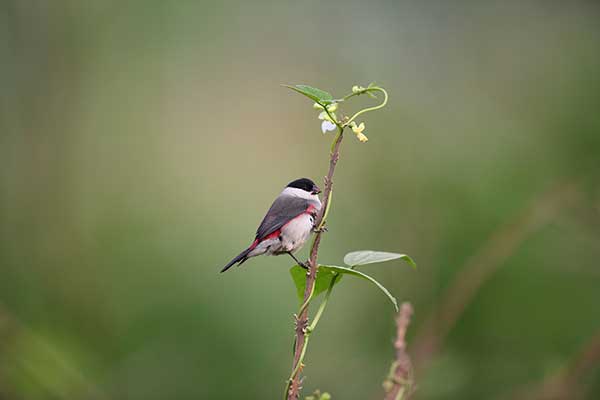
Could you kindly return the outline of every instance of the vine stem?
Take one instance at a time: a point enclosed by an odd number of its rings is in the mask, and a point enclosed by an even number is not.
[[[365,92],[379,91],[384,94],[384,98],[381,104],[371,107],[363,109],[355,113],[349,120],[344,123],[344,126],[348,126],[359,116],[367,112],[374,111],[383,108],[387,103],[388,99],[388,95],[386,90],[377,86],[373,86],[373,87],[365,89]]]
[[[312,333],[315,329],[327,305],[330,296],[334,286],[340,275],[336,274],[332,279],[325,295],[325,297],[313,319],[313,321],[309,327],[309,333]]]
[[[309,327],[308,306],[314,292],[314,288],[318,271],[318,266],[317,259],[322,233],[322,229],[318,229],[313,240],[310,252],[309,265],[309,270],[307,273],[305,290],[303,303],[299,313],[296,317],[294,356],[292,368],[292,372],[287,382],[284,399],[289,400],[297,400],[300,394],[301,384],[300,372],[302,368],[302,363],[306,350],[310,332],[316,325],[318,318],[315,318],[315,323]],[[330,154],[329,167],[328,173],[325,178],[323,195],[324,203],[320,210],[315,222],[315,226],[323,228],[323,226],[331,197],[333,182],[333,177],[337,163],[339,159],[339,151],[343,137],[344,126],[338,126],[338,132],[332,145],[332,150]],[[319,318],[322,310],[317,315]]]

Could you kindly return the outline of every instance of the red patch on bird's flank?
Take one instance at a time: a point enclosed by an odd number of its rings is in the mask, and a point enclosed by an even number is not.
[[[276,238],[280,235],[281,231],[280,229],[268,235],[261,240],[261,242],[265,240]]]
[[[294,220],[306,214],[315,214],[316,210],[316,206],[310,205],[306,210],[306,211],[291,219],[284,224],[281,228],[270,234],[261,239],[256,239],[251,246],[251,249],[254,249],[259,243],[269,239],[273,239],[278,237],[281,233],[281,229]]]

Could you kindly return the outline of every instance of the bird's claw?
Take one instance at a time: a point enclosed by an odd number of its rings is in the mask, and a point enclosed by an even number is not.
[[[308,271],[309,270],[308,261],[306,262],[300,262],[297,264]]]
[[[326,226],[322,226],[321,228],[316,227],[312,230],[316,233],[321,233],[328,232],[328,228]]]

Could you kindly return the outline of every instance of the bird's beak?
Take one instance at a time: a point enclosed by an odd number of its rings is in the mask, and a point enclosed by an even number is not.
[[[315,186],[312,193],[316,195],[316,194],[320,194],[321,193],[321,189],[320,188]]]

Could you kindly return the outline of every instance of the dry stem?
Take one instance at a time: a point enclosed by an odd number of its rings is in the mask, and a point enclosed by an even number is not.
[[[400,310],[396,318],[397,331],[396,338],[394,345],[396,352],[396,358],[390,370],[390,374],[384,383],[384,387],[386,391],[385,400],[408,400],[412,394],[413,390],[413,372],[412,363],[410,358],[406,351],[406,334],[413,312],[413,308],[410,303],[406,302],[401,305]]]
[[[301,384],[300,374],[302,366],[297,365],[301,362],[301,357],[307,341],[308,313],[308,308],[306,305],[296,319],[294,358],[292,367],[292,371],[297,371],[291,378],[291,382],[288,382],[287,396],[288,400],[297,400],[300,394]],[[327,209],[333,182],[332,180],[337,162],[339,158],[339,151],[343,136],[343,129],[340,128],[334,142],[333,149],[330,155],[329,170],[324,182],[324,186],[323,197],[324,201],[315,222],[315,226],[320,227]],[[311,248],[309,262],[309,270],[307,274],[303,304],[307,304],[312,294],[318,271],[318,264],[317,260],[322,231],[317,231]]]

